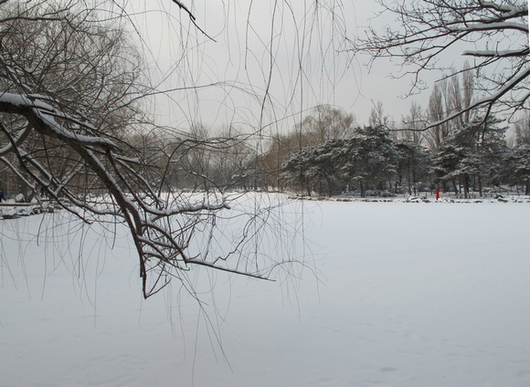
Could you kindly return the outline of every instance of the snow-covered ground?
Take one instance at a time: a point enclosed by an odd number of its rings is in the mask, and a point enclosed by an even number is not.
[[[285,209],[285,215],[296,213],[305,223],[303,235],[309,243],[298,253],[306,255],[306,269],[296,268],[303,278],[283,277],[277,282],[266,282],[202,270],[192,273],[207,314],[177,284],[146,301],[142,300],[134,249],[124,230],[118,227],[116,238],[103,238],[107,233],[72,223],[64,212],[0,221],[1,252],[0,279],[0,386],[6,386],[246,386],[354,386],[461,387],[496,386],[527,387],[530,383],[530,203],[414,203],[294,202]],[[40,229],[40,237],[31,237]]]

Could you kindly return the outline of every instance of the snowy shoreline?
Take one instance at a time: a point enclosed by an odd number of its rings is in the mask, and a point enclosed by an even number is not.
[[[479,203],[500,203],[504,204],[509,203],[526,204],[530,204],[530,196],[517,195],[512,195],[508,197],[490,198],[468,198],[442,197],[439,199],[427,195],[411,196],[403,198],[391,197],[370,197],[364,198],[348,196],[341,196],[329,197],[317,196],[289,195],[286,200],[305,201],[328,202],[372,203],[430,203],[441,204],[454,203],[458,204]],[[20,203],[13,201],[0,203],[0,220],[16,219],[20,217],[35,215],[43,213],[52,213],[59,209],[54,203],[48,201],[41,203]]]
[[[382,203],[530,203],[530,196],[511,196],[507,198],[467,198],[441,197],[439,200],[434,197],[418,196],[414,196],[403,198],[386,198],[370,197],[366,198],[337,196],[338,197],[304,196],[292,195],[287,198],[291,200],[314,201],[349,202]]]

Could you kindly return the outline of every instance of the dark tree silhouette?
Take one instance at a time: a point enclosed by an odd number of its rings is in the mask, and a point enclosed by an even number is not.
[[[424,130],[440,125],[468,112],[478,109],[484,110],[480,115],[485,121],[491,112],[513,114],[522,109],[530,96],[529,87],[530,79],[528,23],[528,3],[524,0],[498,0],[494,1],[474,0],[429,0],[405,2],[397,1],[388,2],[380,1],[385,11],[395,16],[398,24],[395,28],[391,26],[381,32],[372,27],[366,32],[366,36],[351,40],[352,52],[369,54],[371,61],[381,58],[391,58],[403,65],[403,70],[398,76],[412,75],[413,80],[410,93],[416,92],[426,87],[422,79],[422,73],[432,70],[450,70],[450,68],[442,68],[440,61],[459,49],[462,55],[472,59],[473,63],[463,71],[469,71],[477,74],[478,98],[466,106],[439,120],[431,121]]]
[[[233,208],[232,201],[238,197],[212,182],[203,185],[205,190],[192,192],[173,189],[168,182],[167,169],[149,162],[157,158],[139,151],[131,141],[133,131],[151,124],[140,103],[145,96],[160,92],[147,86],[141,54],[129,38],[123,23],[128,20],[127,15],[115,13],[116,2],[0,2],[0,162],[26,186],[29,195],[37,198],[43,193],[84,222],[121,222],[128,227],[138,253],[144,296],[148,297],[161,289],[174,277],[184,281],[186,271],[196,265],[257,278],[268,278],[272,269],[282,262],[257,250],[255,246],[276,223],[270,212],[274,204],[264,204],[257,210],[252,206]],[[186,149],[187,155],[205,148],[226,149],[227,140],[187,137],[176,149]],[[235,217],[239,228],[231,234],[222,231],[223,223]],[[183,154],[174,151],[166,156],[166,166]],[[194,22],[194,16],[180,1],[173,0]],[[201,175],[200,171],[189,170],[188,174]],[[199,176],[203,181],[209,177]]]

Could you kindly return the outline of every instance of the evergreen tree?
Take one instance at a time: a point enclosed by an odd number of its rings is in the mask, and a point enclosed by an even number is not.
[[[499,184],[502,171],[502,159],[506,147],[504,137],[506,129],[497,127],[500,121],[491,116],[484,123],[484,119],[478,119],[451,135],[447,140],[437,151],[433,159],[433,169],[435,173],[437,182],[442,183],[451,182],[455,193],[459,193],[456,182],[464,186],[464,196],[467,197],[470,190],[471,183],[477,183],[477,188],[481,194],[483,183],[495,183]]]
[[[430,164],[430,160],[425,151],[418,145],[410,141],[403,140],[395,142],[395,147],[398,154],[397,175],[395,184],[402,186],[406,183],[409,195],[416,194],[416,184],[427,176]]]
[[[338,167],[338,156],[344,146],[344,140],[338,139],[329,140],[319,145],[305,148],[291,157],[282,167],[284,172],[283,177],[289,181],[302,184],[307,190],[309,196],[311,193],[311,183],[320,187],[323,182],[326,184],[328,197],[332,195],[334,185],[336,181],[336,175]],[[318,191],[323,194],[323,189],[319,187]]]
[[[509,173],[508,177],[512,183],[517,184],[521,184],[525,185],[525,194],[528,195],[530,194],[530,144],[523,143],[512,150],[506,160],[508,167]]]
[[[352,137],[346,140],[343,148],[339,157],[341,160],[341,167],[340,171],[343,181],[348,184],[355,183],[359,185],[361,197],[365,197],[368,185],[375,186],[384,182],[388,179],[396,174],[396,171],[399,155],[394,146],[393,141],[389,138],[388,131],[381,126],[375,127],[370,127],[358,128]]]

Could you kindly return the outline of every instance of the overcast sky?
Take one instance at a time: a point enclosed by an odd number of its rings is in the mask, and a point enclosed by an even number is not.
[[[161,123],[184,128],[191,122],[203,122],[207,127],[221,128],[231,124],[237,127],[267,128],[283,132],[289,130],[313,107],[319,104],[331,104],[355,115],[360,125],[367,124],[372,104],[382,101],[384,112],[399,122],[402,116],[408,114],[413,99],[426,109],[430,92],[403,101],[402,96],[408,92],[409,79],[394,80],[389,77],[390,72],[399,73],[398,64],[387,61],[377,62],[369,73],[366,57],[354,57],[347,52],[348,44],[344,38],[364,34],[366,26],[370,24],[382,29],[393,22],[389,16],[373,17],[381,10],[374,0],[338,1],[319,1],[320,7],[315,8],[316,0],[270,1],[245,0],[229,1],[183,0],[196,17],[196,24],[214,40],[208,38],[193,26],[185,13],[169,0],[150,2],[131,0],[130,5],[136,14],[135,23],[147,49],[146,53],[153,69],[152,80],[164,80],[160,85],[161,89],[182,88],[169,94],[170,99],[158,99],[157,112]],[[428,76],[428,84],[432,85],[440,73]],[[455,51],[455,58],[445,58],[460,64],[462,60]]]

